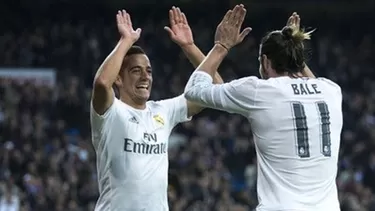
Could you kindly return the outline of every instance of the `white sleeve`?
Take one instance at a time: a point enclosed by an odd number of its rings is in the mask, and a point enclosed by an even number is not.
[[[96,133],[96,135],[102,135],[105,131],[109,131],[108,130],[107,128],[112,126],[112,124],[111,124],[115,117],[117,112],[118,99],[114,97],[113,103],[111,105],[105,112],[105,113],[101,115],[97,113],[93,107],[92,100],[90,103],[90,119],[92,131],[94,133]]]
[[[167,111],[169,120],[172,127],[176,126],[179,123],[189,121],[191,120],[191,117],[188,117],[188,112],[187,101],[184,96],[185,95],[179,95],[179,96],[169,99],[159,101],[159,102],[166,110]]]
[[[257,92],[258,78],[254,77],[247,77],[232,81],[230,83],[218,84],[212,84],[213,80],[210,75],[202,71],[197,70],[193,73],[190,78],[188,84],[190,85],[185,92],[185,96],[187,100],[191,101],[206,107],[217,109],[225,111],[232,113],[236,113],[241,114],[247,116],[250,110],[257,108],[256,98]]]

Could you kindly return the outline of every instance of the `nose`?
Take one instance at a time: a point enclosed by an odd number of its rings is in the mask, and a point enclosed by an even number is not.
[[[142,70],[141,78],[144,79],[150,79],[151,78],[151,74],[148,70],[144,69],[145,70]]]

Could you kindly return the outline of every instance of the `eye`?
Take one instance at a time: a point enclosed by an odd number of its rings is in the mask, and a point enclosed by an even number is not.
[[[138,73],[142,71],[141,68],[137,67],[133,68],[132,68],[131,72],[134,73]]]

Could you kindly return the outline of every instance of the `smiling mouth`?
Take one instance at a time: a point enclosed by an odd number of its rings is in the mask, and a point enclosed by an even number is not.
[[[135,89],[142,90],[149,90],[149,86],[147,85],[140,85],[135,87],[137,88]]]

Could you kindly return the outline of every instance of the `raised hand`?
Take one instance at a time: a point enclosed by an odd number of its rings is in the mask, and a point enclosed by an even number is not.
[[[177,44],[182,47],[185,46],[194,44],[194,42],[192,32],[187,20],[185,14],[181,12],[181,10],[177,7],[171,7],[173,8],[169,10],[169,13],[170,27],[166,26],[164,28],[169,34],[173,42]]]
[[[295,11],[289,18],[287,22],[286,26],[290,27],[294,27],[298,29],[299,31],[300,29],[300,18],[299,16]]]
[[[250,26],[246,28],[240,33],[240,31],[241,27],[246,15],[246,10],[242,4],[240,5],[236,5],[233,10],[229,10],[226,14],[221,22],[218,26],[216,30],[215,37],[215,44],[219,44],[226,48],[228,50],[239,43],[243,41],[244,38],[248,35],[251,30]]]
[[[124,10],[121,11],[118,11],[117,16],[116,14],[117,23],[117,27],[120,34],[124,39],[128,39],[132,42],[134,43],[135,42],[139,39],[141,33],[141,29],[139,28],[138,27],[135,31],[132,25],[132,23],[130,15]]]

